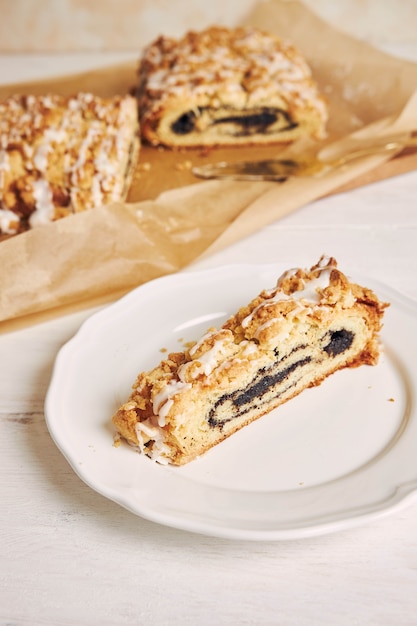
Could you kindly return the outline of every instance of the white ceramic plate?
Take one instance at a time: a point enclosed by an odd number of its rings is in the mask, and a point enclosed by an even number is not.
[[[77,474],[93,489],[140,516],[168,526],[215,536],[261,540],[296,538],[342,529],[392,510],[417,490],[417,414],[414,397],[417,374],[417,304],[391,289],[366,278],[352,277],[374,289],[381,299],[392,302],[386,312],[382,338],[386,349],[378,365],[337,372],[317,387],[311,389],[237,433],[200,458],[181,468],[157,465],[127,445],[114,447],[111,417],[119,404],[126,400],[138,372],[158,364],[164,350],[181,350],[185,341],[198,338],[209,326],[218,325],[265,287],[272,287],[285,268],[280,266],[238,265],[197,272],[192,271],[161,278],[143,285],[114,304],[93,315],[59,352],[46,401],[46,419],[51,435]]]

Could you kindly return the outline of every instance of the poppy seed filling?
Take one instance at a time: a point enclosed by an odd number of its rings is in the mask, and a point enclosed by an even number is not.
[[[280,370],[281,362],[277,362],[273,366],[259,370],[252,383],[249,387],[244,390],[238,390],[230,394],[224,394],[215,404],[211,410],[208,417],[208,423],[213,427],[222,427],[225,423],[245,414],[251,409],[255,407],[260,408],[263,404],[269,400],[269,395],[272,394],[277,397],[295,383],[293,375],[296,370],[311,362],[312,358],[308,356]],[[220,418],[216,417],[219,408],[226,403],[228,404],[228,417]],[[289,381],[284,385],[282,391],[278,387],[285,381]],[[268,393],[268,399],[264,398]]]
[[[195,132],[200,132],[202,124],[206,129],[208,126],[233,125],[234,127],[233,134],[237,136],[249,135],[258,133],[279,132],[293,128],[297,126],[291,119],[288,113],[282,109],[270,107],[261,107],[240,112],[231,112],[226,109],[219,110],[209,107],[199,107],[184,113],[172,124],[171,129],[176,135],[185,135]]]
[[[269,402],[271,395],[278,397],[296,384],[303,374],[303,367],[312,362],[313,358],[309,356],[303,357],[286,367],[284,363],[297,349],[296,347],[289,356],[276,362],[268,368],[262,368],[258,371],[250,385],[243,390],[237,390],[232,393],[225,394],[219,398],[210,411],[207,418],[210,426],[222,428],[224,424],[238,417],[242,416],[253,408],[261,408],[263,404]],[[349,349],[354,339],[354,334],[351,330],[343,329],[330,332],[325,337],[329,336],[330,340],[322,349],[330,357],[335,357]],[[225,409],[227,404],[227,417],[219,415],[219,409]],[[306,349],[305,345],[300,345],[298,349]]]

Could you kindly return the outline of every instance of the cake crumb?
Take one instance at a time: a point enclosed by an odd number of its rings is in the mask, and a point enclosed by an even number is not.
[[[201,157],[205,157],[209,156],[212,152],[213,151],[212,147],[208,146],[203,148],[199,151],[199,156]]]
[[[147,172],[151,170],[151,163],[147,162],[141,162],[143,163],[138,163],[137,168],[138,171]]]
[[[191,161],[189,160],[187,160],[180,163],[178,163],[175,165],[175,169],[179,171],[188,171],[192,169],[193,165]]]

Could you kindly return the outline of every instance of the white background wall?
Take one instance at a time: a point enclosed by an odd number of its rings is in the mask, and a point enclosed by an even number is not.
[[[0,52],[51,51],[112,51],[135,50],[159,34],[178,35],[191,28],[196,29],[212,24],[234,25],[248,13],[259,0],[0,0]],[[304,0],[305,4],[334,25],[372,43],[388,44],[398,42],[404,43],[417,40],[417,0]]]

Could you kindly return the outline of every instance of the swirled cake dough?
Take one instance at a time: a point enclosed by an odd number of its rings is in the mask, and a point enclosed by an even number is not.
[[[199,32],[190,32],[180,39],[161,36],[144,49],[139,66],[138,94],[142,137],[152,144],[180,147],[282,143],[291,142],[303,136],[324,137],[327,118],[327,106],[312,76],[311,70],[302,54],[290,43],[257,29],[242,27],[231,29],[223,27],[211,27]]]
[[[379,333],[386,305],[370,289],[351,282],[338,268],[335,259],[322,257],[310,270],[295,269],[285,272],[272,289],[264,290],[246,306],[229,318],[220,329],[211,328],[189,349],[171,354],[151,371],[138,374],[130,396],[112,418],[118,433],[142,453],[159,462],[179,465],[189,462],[249,423],[294,397],[306,388],[320,384],[327,376],[342,368],[376,364],[380,353]]]
[[[9,236],[58,219],[67,215],[125,199],[138,156],[140,142],[139,138],[137,100],[131,96],[117,96],[105,99],[86,93],[79,93],[69,98],[53,94],[42,96],[12,96],[0,103],[0,235]]]

